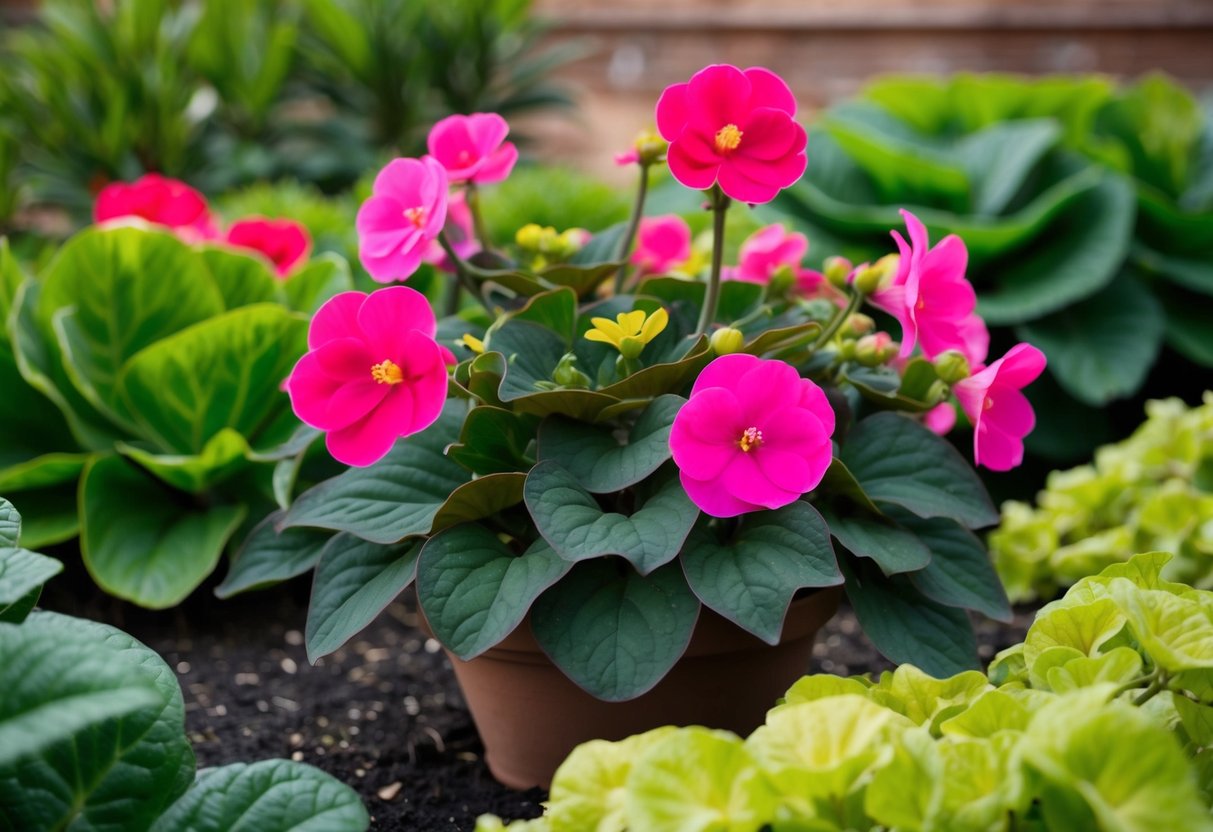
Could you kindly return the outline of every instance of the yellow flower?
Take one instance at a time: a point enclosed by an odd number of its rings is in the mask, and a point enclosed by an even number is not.
[[[636,359],[641,353],[645,345],[650,342],[668,326],[668,313],[664,308],[660,308],[649,316],[642,310],[635,310],[625,313],[619,313],[614,322],[607,318],[597,317],[590,319],[593,327],[584,334],[587,340],[610,344],[618,349],[625,359]]]
[[[477,338],[468,332],[455,341],[456,343],[466,348],[472,352],[479,355],[483,353],[485,349],[485,345],[481,339]]]

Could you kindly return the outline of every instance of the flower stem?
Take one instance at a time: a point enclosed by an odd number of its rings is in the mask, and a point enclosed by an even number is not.
[[[1132,701],[1135,706],[1141,706],[1156,695],[1164,690],[1169,680],[1166,674],[1161,671],[1157,671],[1157,676],[1143,692]]]
[[[864,295],[859,291],[852,289],[847,305],[838,311],[818,337],[813,346],[814,351],[828,343],[834,336],[849,317],[858,310],[864,299]]]
[[[695,335],[705,335],[715,320],[719,303],[720,287],[723,264],[725,221],[731,201],[717,186],[711,192],[711,204],[713,212],[713,245],[710,274],[704,303]]]
[[[644,207],[647,196],[649,173],[649,164],[639,164],[640,175],[633,207],[629,223],[617,249],[615,259],[622,262],[614,280],[614,295],[620,295],[623,290],[628,268],[628,258],[633,246],[643,214]]]
[[[483,251],[488,252],[493,250],[491,239],[481,213],[480,197],[478,189],[474,182],[469,181],[466,185],[466,201],[472,218],[474,233]]]
[[[453,303],[457,310],[460,285],[480,302],[488,313],[493,314],[491,309],[471,277],[469,271],[470,265],[460,258],[447,238],[444,232],[440,232],[437,239],[455,270],[456,277],[459,282],[448,297],[448,311]],[[455,301],[450,301],[449,297],[454,297]]]

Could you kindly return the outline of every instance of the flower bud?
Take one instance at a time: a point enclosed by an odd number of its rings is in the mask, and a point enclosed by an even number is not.
[[[935,371],[941,381],[948,385],[953,385],[971,375],[971,368],[965,356],[957,350],[948,350],[939,354],[934,361]]]
[[[845,337],[858,337],[869,334],[874,330],[875,322],[871,317],[861,313],[854,313],[848,319],[841,328],[841,334]]]
[[[852,280],[852,284],[856,290],[865,295],[870,295],[877,291],[889,280],[895,275],[898,265],[898,255],[886,255],[870,266],[861,266],[857,271]]]
[[[546,229],[535,223],[529,223],[521,228],[516,232],[515,239],[516,244],[522,249],[530,251],[538,251],[542,245],[548,233],[554,233],[554,229]]]
[[[946,400],[951,392],[950,386],[946,382],[937,379],[929,388],[924,398],[925,404],[936,405]]]
[[[855,342],[855,360],[866,366],[876,366],[884,363],[895,357],[901,345],[893,340],[887,332],[876,332],[865,336]]]
[[[668,148],[668,144],[660,135],[653,131],[646,131],[637,137],[634,146],[639,164],[646,166],[664,161]]]
[[[845,288],[847,284],[847,278],[853,267],[850,261],[843,257],[836,256],[825,259],[822,271],[829,283],[836,288]]]
[[[724,327],[713,333],[710,340],[710,346],[715,355],[720,356],[740,352],[744,346],[745,338],[741,331],[732,327]]]
[[[590,387],[591,383],[590,377],[576,367],[576,355],[570,352],[564,355],[553,372],[553,378],[556,383],[565,388],[584,389]]]

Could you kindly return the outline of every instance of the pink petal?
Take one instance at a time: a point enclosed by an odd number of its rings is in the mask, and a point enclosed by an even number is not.
[[[797,105],[794,97],[786,82],[774,72],[762,67],[752,67],[744,70],[744,74],[751,84],[751,92],[749,104],[752,108],[768,107],[783,111],[792,117],[796,113]]]
[[[807,143],[807,134],[804,128],[791,119],[785,112],[767,108],[756,110],[749,115],[745,123],[740,126],[743,132],[742,141],[736,152],[758,160],[771,160],[801,153],[805,150]]]
[[[997,372],[997,367],[992,365],[956,383],[953,387],[953,392],[970,422],[977,426],[983,410],[986,393]]]
[[[754,454],[740,453],[735,456],[718,480],[730,494],[740,500],[773,509],[787,505],[801,497],[800,493],[779,487],[768,478],[755,460]]]
[[[734,389],[738,378],[743,374],[760,365],[762,360],[755,356],[739,353],[735,353],[716,358],[701,371],[694,384],[691,392],[692,398],[701,391],[715,387],[722,387],[730,391]]]
[[[408,286],[396,286],[375,291],[367,297],[358,313],[358,323],[369,351],[373,354],[382,356],[376,360],[391,359],[400,365],[407,355],[408,334],[414,329],[432,340],[436,330],[436,321],[433,311],[424,295]]]
[[[906,224],[911,240],[911,246],[915,259],[920,258],[929,249],[929,240],[927,230],[921,221],[913,214],[905,209],[901,209],[900,213]]]
[[[322,370],[314,353],[306,353],[296,364],[286,382],[286,389],[291,401],[292,408],[298,418],[307,425],[322,430],[329,429],[328,414],[328,403],[345,380],[332,377]]]
[[[736,163],[738,159],[732,159],[721,164],[717,176],[718,182],[723,192],[734,200],[752,205],[764,204],[774,199],[783,186],[767,184],[746,176]]]
[[[813,457],[824,450],[827,455],[832,452],[830,434],[818,413],[803,408],[795,407],[780,410],[769,414],[760,425],[764,439],[763,449],[770,447],[797,454],[806,458]],[[832,414],[830,414],[832,428]]]
[[[744,427],[760,426],[764,418],[770,414],[786,408],[797,406],[801,398],[800,376],[792,366],[782,361],[774,360],[761,360],[758,364],[745,371],[731,385],[738,400],[742,405],[742,420],[750,423]]]
[[[787,491],[802,494],[806,493],[815,487],[824,473],[824,468],[819,465],[812,466],[804,456],[776,447],[768,442],[751,452],[760,470],[769,481],[778,487]],[[825,467],[829,465],[828,458]]]
[[[1011,348],[1001,360],[1001,369],[998,376],[999,382],[1021,389],[1036,380],[1044,370],[1047,363],[1045,355],[1037,348],[1029,344],[1021,343]]]
[[[655,113],[656,122],[659,133],[667,141],[671,142],[678,138],[689,120],[690,113],[687,95],[689,84],[683,83],[669,86],[664,90],[657,103]]]
[[[518,159],[518,150],[513,143],[507,142],[491,155],[484,160],[477,173],[472,177],[473,181],[479,184],[490,184],[500,182],[508,178]]]
[[[362,338],[355,337],[332,339],[311,352],[320,369],[334,378],[343,380],[370,376],[370,368],[380,360],[373,357],[368,351]]]
[[[505,119],[497,113],[475,113],[467,117],[468,131],[472,141],[483,157],[487,157],[494,153],[505,140],[509,132],[509,126]]]
[[[381,196],[372,196],[362,203],[356,215],[355,227],[358,233],[360,252],[375,257],[387,256],[402,246],[404,239],[410,234],[415,234],[416,230],[405,217],[404,212],[406,207],[392,198]]]
[[[427,169],[420,160],[409,158],[397,158],[389,162],[379,173],[374,180],[372,191],[374,196],[387,197],[405,208],[425,205],[422,195],[422,185],[428,177]]]
[[[689,82],[687,97],[690,109],[690,121],[714,132],[728,124],[741,125],[747,114],[751,91],[750,82],[737,67],[725,64],[717,64],[706,67],[695,74]]]
[[[427,137],[427,147],[430,155],[440,162],[447,171],[452,181],[463,181],[465,171],[480,161],[481,154],[472,136],[468,116],[456,114],[445,118],[434,124]]]
[[[1034,428],[1036,423],[1034,410],[1024,394],[1017,388],[998,383],[986,394],[989,405],[983,416],[983,421],[995,427],[1001,432],[1014,437],[1026,437]]]
[[[334,391],[327,404],[325,412],[325,430],[340,430],[364,418],[387,397],[392,389],[390,385],[379,383],[372,378],[368,366],[363,376],[348,380]]]
[[[1024,450],[1022,439],[1005,434],[992,424],[979,424],[974,430],[974,463],[995,471],[1007,471],[1019,466],[1022,462]]]
[[[688,188],[699,190],[706,190],[716,183],[720,162],[719,158],[715,153],[694,130],[684,130],[682,136],[671,143],[667,153],[667,161],[672,175],[681,184]]]
[[[684,473],[679,476],[687,495],[702,511],[711,516],[722,518],[734,517],[742,514],[761,510],[763,507],[739,499],[728,493],[718,480],[700,481],[689,477]]]
[[[801,409],[809,410],[820,422],[827,437],[832,436],[835,429],[835,412],[824,390],[811,380],[803,378],[800,382],[801,395],[799,405]]]
[[[670,434],[669,444],[675,464],[690,477],[701,480],[712,480],[728,465],[734,455],[741,452],[739,442],[745,427],[740,424],[738,401],[729,390],[716,387],[694,394],[676,415]]]
[[[923,422],[926,427],[938,435],[945,436],[954,428],[957,418],[956,409],[948,402],[944,402],[928,410],[923,416]]]
[[[358,321],[358,312],[368,295],[362,292],[348,291],[334,296],[321,305],[314,315],[309,328],[308,337],[308,347],[313,350],[326,343],[335,339],[362,336]]]
[[[417,271],[428,248],[428,241],[418,232],[409,237],[408,245],[397,251],[381,256],[375,256],[360,251],[360,262],[373,279],[381,283],[387,283],[405,280]]]
[[[407,388],[399,386],[379,406],[356,422],[327,434],[326,445],[331,455],[338,461],[351,466],[364,467],[374,464],[385,456],[404,433],[404,426],[412,422],[412,394]]]

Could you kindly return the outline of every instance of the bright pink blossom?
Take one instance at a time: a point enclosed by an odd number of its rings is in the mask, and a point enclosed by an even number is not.
[[[107,185],[98,193],[94,207],[94,218],[97,223],[124,217],[138,217],[152,223],[172,229],[189,242],[217,239],[218,232],[203,195],[183,182],[153,173],[149,173],[132,182],[114,182]]]
[[[686,493],[704,512],[717,517],[729,517],[765,508],[772,509],[790,504],[817,486],[831,463],[835,415],[822,389],[784,362],[742,354],[729,354],[715,359],[699,374],[688,401],[675,416],[669,445]]]
[[[362,204],[356,218],[361,262],[373,279],[383,283],[406,279],[416,271],[445,224],[448,204],[448,184],[446,172],[440,163],[429,156],[420,160],[408,158],[395,159],[381,170],[374,181],[371,197]]]
[[[689,260],[692,252],[691,230],[686,221],[676,215],[642,218],[637,232],[636,245],[630,259],[642,274],[660,274],[665,273]]]
[[[984,362],[988,354],[989,334],[983,320],[975,314],[976,294],[965,275],[967,264],[967,249],[959,237],[949,234],[934,247],[929,247],[927,229],[913,214],[903,209],[902,213],[912,242],[908,245],[898,231],[891,232],[900,251],[898,270],[891,283],[872,294],[872,303],[895,317],[902,326],[902,357],[909,356],[917,344],[929,360],[949,349],[959,350],[973,366]]]
[[[804,233],[790,232],[781,224],[772,224],[760,229],[743,241],[740,248],[738,266],[731,273],[731,279],[763,284],[767,284],[779,269],[787,268],[792,274],[799,276],[801,259],[808,252],[809,242]]]
[[[469,115],[452,115],[437,122],[430,131],[427,141],[429,153],[443,165],[452,183],[468,182],[487,184],[499,182],[507,178],[518,158],[518,151],[513,143],[505,141],[510,129],[504,118],[494,113],[477,113]]]
[[[938,435],[945,436],[953,429],[957,420],[956,410],[950,402],[943,402],[923,413],[923,422],[926,427]]]
[[[466,259],[479,252],[482,248],[475,236],[473,219],[471,210],[467,203],[465,192],[460,190],[449,195],[447,211],[447,222],[444,232],[446,236],[459,258]],[[431,242],[423,261],[449,272],[454,272],[454,266],[439,242],[435,240]]]
[[[794,184],[803,174],[807,166],[805,129],[795,122],[796,101],[783,79],[765,68],[753,67],[743,71],[734,66],[721,64],[704,67],[686,83],[672,85],[664,91],[656,107],[657,130],[670,144],[667,160],[673,177],[686,187],[705,190],[718,183],[724,194],[738,201],[753,204],[770,202],[780,190]]]
[[[1004,356],[953,386],[954,392],[974,428],[974,462],[996,471],[1007,471],[1021,464],[1024,451],[1023,440],[1035,427],[1035,413],[1021,390],[1042,374],[1047,360],[1040,350],[1024,342],[1012,347]]]
[[[368,294],[350,291],[334,296],[317,310],[308,333],[309,350],[295,366],[286,384],[295,414],[306,424],[326,432],[326,444],[334,459],[352,466],[370,466],[389,452],[398,438],[422,431],[439,417],[448,393],[447,352],[435,341],[436,321],[429,304],[422,294],[408,287],[396,286]]]
[[[240,219],[228,228],[225,241],[230,245],[259,252],[272,262],[278,277],[285,277],[298,265],[306,260],[312,244],[310,235],[303,225],[291,219],[270,219],[258,216]]]
[[[626,166],[639,163],[640,155],[637,149],[633,148],[625,152],[613,154],[614,163],[618,166]]]

